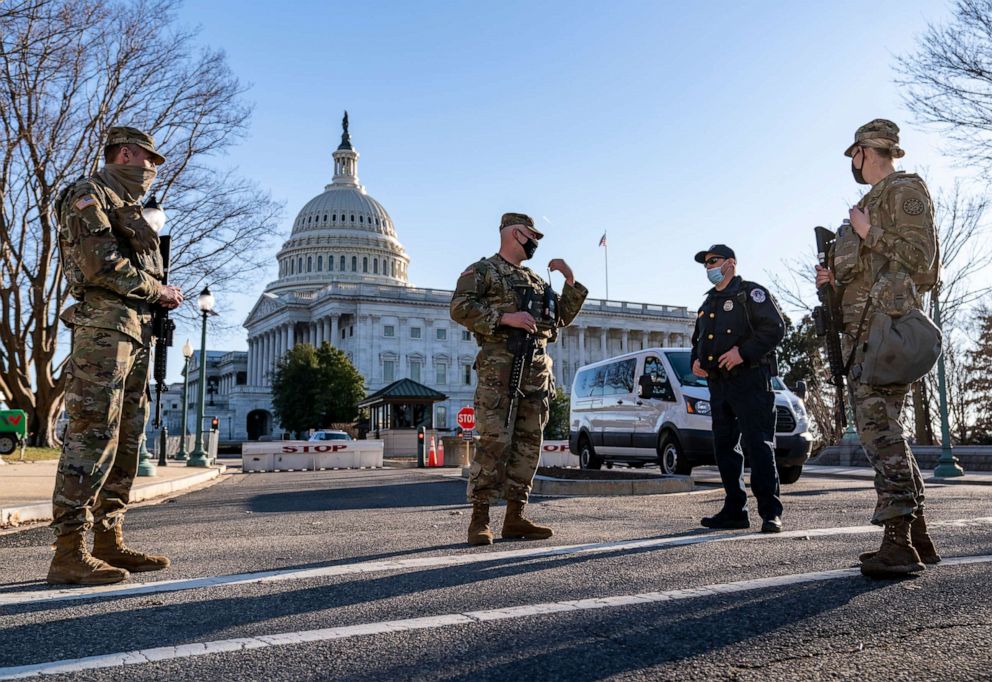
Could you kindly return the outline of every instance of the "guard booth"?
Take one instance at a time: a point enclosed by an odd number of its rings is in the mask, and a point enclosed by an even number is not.
[[[358,407],[369,411],[369,437],[383,440],[384,446],[383,457],[404,457],[417,456],[417,433],[420,428],[433,429],[434,403],[447,400],[446,395],[408,378],[404,378],[394,382],[370,395],[358,403]]]

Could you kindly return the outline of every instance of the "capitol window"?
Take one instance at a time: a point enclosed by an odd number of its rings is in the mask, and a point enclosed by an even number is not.
[[[368,259],[367,257],[363,257],[363,273],[368,273]]]
[[[410,379],[416,382],[421,382],[421,368],[422,364],[421,360],[417,359],[410,359]]]
[[[357,272],[357,256],[352,256],[351,267],[351,271],[353,272]]]
[[[323,256],[319,255],[317,259],[317,268],[318,272],[322,271],[323,265]]]
[[[379,270],[378,265],[378,259],[376,258],[374,259],[373,260],[373,272],[374,274],[378,274]]]
[[[395,361],[391,360],[383,360],[383,382],[390,383],[394,381],[395,371]]]
[[[333,272],[334,268],[334,259],[333,255],[329,255],[328,260],[328,270]]]
[[[353,214],[351,214],[351,222],[355,222],[355,215]]]
[[[447,382],[447,365],[444,363],[439,363],[435,365],[435,370],[436,374],[435,379],[437,385],[445,385]]]
[[[384,325],[383,330],[383,337],[395,337],[395,325]]]
[[[307,261],[307,273],[312,272],[312,268],[313,262],[312,256],[308,256]]]
[[[410,338],[415,339],[421,339],[421,327],[410,327]]]
[[[297,272],[301,274],[302,274],[303,270],[303,261],[302,257],[299,257],[297,263]]]
[[[436,331],[436,340],[446,340],[447,336],[446,332],[448,331],[444,328],[437,328]]]
[[[332,222],[336,222],[336,214],[332,214],[331,217]]]
[[[472,381],[472,375],[471,377],[472,367],[468,364],[463,364],[463,381],[464,385],[471,385]]]
[[[361,215],[359,215],[359,222],[361,223],[365,222],[363,220],[363,216]]]
[[[471,335],[469,331],[463,329],[462,334],[462,340],[465,341],[470,341],[471,339]]]
[[[344,255],[340,256],[339,265],[339,270],[343,272],[346,268],[346,260]]]

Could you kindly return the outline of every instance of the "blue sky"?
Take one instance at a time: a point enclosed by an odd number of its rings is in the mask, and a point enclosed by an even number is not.
[[[943,156],[940,135],[913,122],[903,105],[893,57],[909,53],[929,21],[946,19],[950,7],[942,1],[901,0],[806,2],[361,2],[250,3],[214,0],[186,2],[178,13],[183,24],[200,26],[202,43],[223,49],[235,74],[252,85],[247,97],[256,106],[249,137],[216,164],[236,168],[285,204],[284,220],[272,246],[273,263],[254,291],[217,302],[226,319],[242,322],[268,280],[275,279],[275,253],[298,210],[330,181],[342,110],[349,109],[362,183],[389,211],[411,259],[410,278],[414,285],[450,289],[467,263],[495,252],[499,214],[508,210],[528,212],[540,220],[547,235],[534,261],[540,273],[551,257],[564,257],[596,298],[605,295],[601,233],[609,232],[610,298],[696,307],[708,285],[692,254],[716,241],[735,247],[744,277],[764,282],[789,259],[812,257],[812,227],[837,224],[860,194],[842,154],[857,126],[875,117],[893,118],[903,127],[904,169],[925,171],[934,192],[968,174]],[[241,329],[215,337],[210,348],[245,349],[245,332]],[[178,346],[192,330],[180,329]]]

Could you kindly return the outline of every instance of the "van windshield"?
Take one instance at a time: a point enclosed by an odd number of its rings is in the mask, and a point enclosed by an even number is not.
[[[691,370],[691,351],[673,351],[666,354],[675,374],[677,375],[679,381],[682,386],[697,387],[707,387],[706,379],[695,376]]]

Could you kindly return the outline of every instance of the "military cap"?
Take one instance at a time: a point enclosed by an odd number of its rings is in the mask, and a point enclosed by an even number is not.
[[[709,254],[713,254],[728,259],[736,259],[735,252],[728,246],[721,244],[715,244],[706,249],[698,252],[695,256],[695,261],[698,263],[705,263],[706,257]]]
[[[501,231],[505,228],[514,225],[522,225],[528,228],[535,234],[538,241],[544,236],[542,232],[536,228],[533,219],[527,214],[510,212],[502,215],[499,229]]]
[[[856,147],[864,147],[885,148],[890,150],[894,158],[900,158],[906,154],[899,146],[899,128],[894,122],[884,119],[875,119],[858,128],[855,134],[855,141],[845,151],[845,156],[852,157]]]
[[[165,162],[165,157],[158,152],[155,146],[154,138],[150,135],[138,129],[131,127],[121,126],[123,127],[111,127],[108,132],[105,147],[122,144],[134,144],[144,149],[153,155],[158,166]]]

